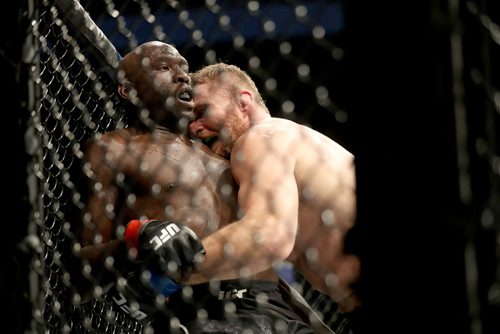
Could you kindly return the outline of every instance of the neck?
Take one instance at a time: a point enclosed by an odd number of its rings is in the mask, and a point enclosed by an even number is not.
[[[253,114],[253,117],[251,122],[252,124],[256,124],[261,123],[261,122],[271,118],[271,115],[265,110],[259,108],[258,110],[257,108]]]
[[[132,103],[127,103],[125,106],[128,117],[128,122],[131,127],[143,132],[151,132],[159,130],[182,136],[187,136],[187,128],[179,128],[179,119],[171,112],[164,110],[150,109],[152,110],[149,116],[145,117],[140,117],[140,109]]]
[[[169,134],[177,138],[181,141],[186,144],[191,144],[191,141],[188,136],[187,133],[178,131],[173,131],[169,128],[160,125],[156,125],[153,130],[153,132],[157,132],[165,134]]]
[[[151,121],[150,124],[146,124],[140,121],[138,122],[131,122],[127,128],[143,133],[152,133],[156,132],[163,133],[167,133],[180,138],[188,138],[186,131],[182,131],[176,128],[173,128],[162,125],[157,124]]]

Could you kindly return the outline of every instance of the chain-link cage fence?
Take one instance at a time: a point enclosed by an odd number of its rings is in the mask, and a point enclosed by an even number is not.
[[[21,10],[27,28],[23,48],[23,61],[26,66],[28,87],[21,99],[28,114],[24,124],[27,156],[27,199],[30,209],[27,228],[28,235],[24,240],[29,270],[21,274],[23,295],[26,300],[23,319],[16,324],[16,330],[43,333],[131,333],[148,332],[152,328],[130,317],[134,310],[117,306],[78,258],[79,242],[72,223],[84,207],[81,191],[83,144],[91,135],[128,127],[127,118],[117,95],[116,70],[120,57],[146,40],[158,40],[173,44],[188,61],[192,70],[220,60],[240,66],[251,74],[262,93],[273,116],[288,118],[310,126],[351,148],[354,141],[349,111],[345,107],[356,94],[347,92],[342,80],[348,75],[345,71],[346,24],[342,1],[208,1],[197,3],[186,1],[92,1],[34,0],[25,2]],[[492,315],[499,307],[500,278],[498,188],[500,178],[498,136],[500,102],[498,66],[493,59],[498,59],[500,35],[497,19],[487,1],[449,1],[449,16],[455,19],[460,31],[450,29],[451,51],[449,55],[454,91],[459,186],[463,204],[482,208],[466,230],[481,240],[469,240],[474,247],[485,241],[493,247],[478,255],[486,256],[485,264],[476,260],[475,254],[466,247],[466,272],[479,271],[481,282],[468,275],[467,286],[472,323],[470,333],[491,333],[498,328]],[[337,304],[314,289],[299,274],[290,280],[329,327],[338,333],[348,333],[351,329],[337,311]],[[83,303],[75,285],[74,268],[88,282],[92,282],[93,299]],[[480,179],[474,178],[474,169],[479,170]],[[471,161],[471,168],[463,164]]]
[[[343,28],[341,7],[339,2],[319,2],[304,4],[254,2],[231,4],[184,5],[178,2],[129,1],[117,2],[35,1],[29,5],[30,34],[26,45],[29,49],[31,86],[28,104],[33,107],[28,123],[27,139],[33,160],[29,163],[33,210],[31,216],[32,246],[37,252],[31,264],[38,277],[33,283],[38,291],[32,298],[37,330],[69,332],[142,332],[144,325],[132,319],[133,311],[126,307],[118,308],[110,298],[99,294],[103,288],[97,281],[92,288],[97,298],[82,304],[69,267],[77,261],[79,242],[72,225],[84,205],[79,187],[82,170],[83,143],[93,134],[128,126],[116,96],[115,70],[120,57],[141,42],[149,40],[161,40],[175,45],[192,67],[220,59],[248,68],[268,93],[267,103],[280,114],[296,117],[295,110],[301,110],[303,122],[313,122],[318,112],[326,114],[332,122],[342,124],[347,116],[332,100],[327,88],[332,72],[336,71],[335,62],[342,61],[342,49],[329,38]],[[315,59],[330,59],[328,68],[311,66]],[[89,275],[83,265],[77,275]],[[290,78],[274,78],[278,72]],[[309,105],[309,99],[317,100],[316,106]],[[279,59],[268,54],[281,54]],[[302,91],[301,96],[296,96],[295,91]]]

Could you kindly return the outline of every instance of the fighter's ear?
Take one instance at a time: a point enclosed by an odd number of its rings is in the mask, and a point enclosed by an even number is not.
[[[118,85],[118,92],[120,96],[128,100],[129,98],[129,93],[131,85],[129,81],[125,79],[126,80],[122,80]]]
[[[249,90],[243,89],[240,91],[239,100],[240,107],[244,112],[248,112],[249,111],[253,101],[253,97],[252,93]]]

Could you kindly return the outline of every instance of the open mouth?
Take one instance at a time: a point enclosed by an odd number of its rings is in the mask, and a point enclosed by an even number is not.
[[[178,99],[184,102],[188,102],[186,103],[192,102],[192,94],[188,91],[183,91],[185,92],[181,92],[178,96]]]

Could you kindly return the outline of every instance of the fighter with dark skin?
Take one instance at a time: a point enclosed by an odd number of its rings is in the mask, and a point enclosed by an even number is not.
[[[158,42],[149,42],[133,50],[122,59],[119,70],[120,81],[118,89],[119,94],[140,110],[140,114],[128,113],[129,127],[94,136],[85,147],[85,171],[90,182],[86,209],[81,237],[81,257],[92,263],[102,263],[106,256],[113,255],[122,243],[116,236],[128,221],[135,219],[154,219],[164,221],[169,220],[179,222],[189,227],[201,238],[233,220],[236,213],[232,192],[234,184],[227,161],[211,153],[205,146],[193,143],[186,136],[186,125],[193,109],[188,62],[170,45]]]

